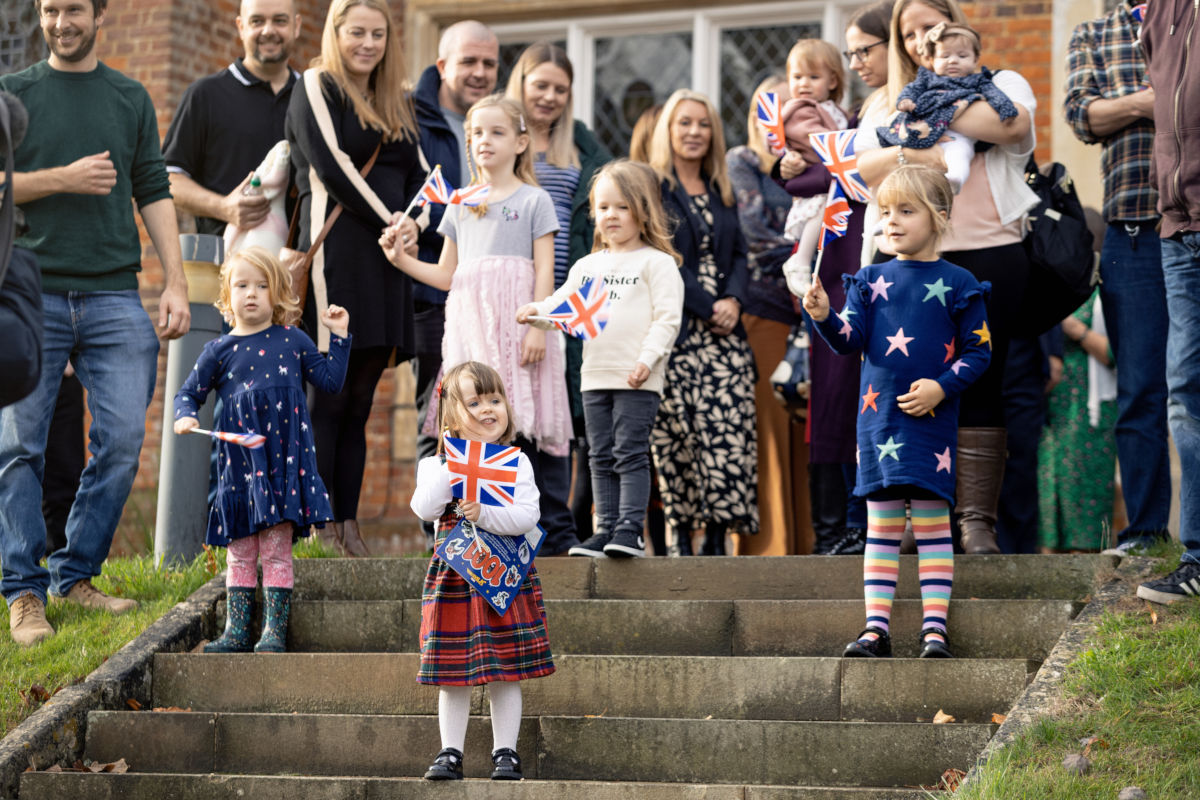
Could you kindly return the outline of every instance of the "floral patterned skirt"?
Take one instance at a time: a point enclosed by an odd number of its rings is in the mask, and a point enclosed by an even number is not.
[[[723,524],[730,533],[754,534],[758,532],[756,411],[754,385],[756,378],[753,354],[747,342],[736,335],[715,336],[705,323],[689,317],[687,338],[676,346],[669,358],[663,395],[651,437],[652,447],[666,519],[674,531],[691,532],[710,522]]]

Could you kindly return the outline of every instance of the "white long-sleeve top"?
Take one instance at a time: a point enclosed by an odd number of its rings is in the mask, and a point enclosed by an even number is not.
[[[487,531],[495,534],[513,536],[523,535],[533,529],[540,519],[539,492],[535,483],[532,466],[523,452],[518,455],[518,469],[515,493],[516,505],[499,507],[483,504],[477,525]],[[450,473],[440,456],[430,456],[419,461],[415,490],[410,505],[414,513],[424,521],[437,521],[445,512],[446,506],[455,499],[450,488]]]
[[[629,389],[627,378],[638,362],[647,365],[652,374],[640,388],[662,394],[667,356],[673,348],[682,320],[684,286],[680,268],[669,254],[648,246],[629,253],[594,252],[576,261],[563,285],[551,296],[536,304],[539,316],[549,313],[590,278],[602,277],[607,285],[612,306],[607,326],[596,339],[584,342],[581,372],[581,391]],[[539,327],[552,328],[551,323],[535,322]]]

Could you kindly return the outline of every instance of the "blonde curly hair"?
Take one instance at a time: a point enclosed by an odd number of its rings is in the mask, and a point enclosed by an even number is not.
[[[236,323],[231,304],[231,277],[234,263],[242,261],[258,269],[267,279],[269,299],[272,305],[272,325],[292,325],[299,320],[302,311],[292,286],[291,275],[282,265],[278,258],[262,247],[249,247],[237,251],[226,259],[220,270],[220,290],[218,299],[214,305],[221,313],[226,322],[232,325]]]

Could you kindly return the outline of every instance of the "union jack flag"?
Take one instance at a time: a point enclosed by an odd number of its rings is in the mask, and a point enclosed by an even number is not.
[[[418,205],[424,206],[430,203],[446,204],[450,202],[451,190],[441,172],[440,164],[437,164],[426,179],[418,193],[416,201]]]
[[[471,207],[476,207],[486,201],[490,188],[490,184],[476,184],[456,190],[451,194],[448,203],[451,204],[459,204]]]
[[[547,315],[562,331],[582,340],[591,340],[598,337],[607,324],[611,306],[608,289],[602,278],[593,278],[584,282],[581,287]]]
[[[857,161],[854,151],[855,130],[845,130],[809,134],[815,152],[827,168],[841,185],[847,197],[851,200],[865,203],[871,200],[870,190],[857,169]]]
[[[787,150],[781,111],[781,105],[777,94],[772,92],[760,92],[756,97],[756,114],[759,125],[764,129],[767,143],[772,153],[777,156],[783,156]]]
[[[851,210],[848,200],[839,183],[835,180],[831,184],[822,222],[822,235],[818,246],[822,248],[836,239],[845,235],[847,231]]]
[[[1146,2],[1133,7],[1130,12],[1132,17],[1136,22],[1140,23],[1144,22],[1144,19],[1147,8]]]
[[[451,489],[454,497],[493,506],[514,505],[520,451],[519,447],[487,443],[453,437],[446,435],[444,439],[445,444],[446,466],[451,475]]]

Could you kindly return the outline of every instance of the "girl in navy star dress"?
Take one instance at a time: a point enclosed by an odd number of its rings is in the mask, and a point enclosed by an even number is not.
[[[505,615],[501,616],[436,554],[431,560],[423,586],[418,683],[439,685],[439,726],[442,749],[424,776],[430,780],[462,779],[463,751],[470,708],[471,686],[487,684],[493,733],[492,780],[519,780],[523,776],[516,748],[522,712],[521,680],[551,675],[555,669],[549,644],[540,581],[533,565]],[[463,517],[494,534],[518,537],[533,529],[539,519],[539,495],[529,457],[519,454],[514,505],[500,507],[454,499],[440,439],[438,455],[421,459],[411,506],[419,518],[435,523],[439,543]],[[439,429],[455,437],[490,443],[512,443],[516,426],[500,374],[484,363],[469,361],[447,370],[439,386]]]
[[[899,546],[909,514],[918,548],[923,620],[919,646],[921,657],[948,657],[946,618],[953,580],[953,552],[949,514],[955,486],[954,468],[959,394],[987,368],[992,352],[984,302],[991,285],[978,282],[969,272],[938,257],[939,243],[947,228],[954,193],[944,174],[925,166],[901,166],[881,184],[876,193],[885,235],[898,256],[891,261],[862,268],[855,276],[845,275],[847,302],[841,314],[831,314],[827,295],[817,278],[803,300],[817,330],[836,352],[863,358],[857,431],[859,471],[855,493],[867,499],[868,537],[864,559],[864,584],[868,627],[844,650],[847,657],[875,657],[891,655],[889,624],[899,564]]]
[[[265,607],[261,637],[253,647],[254,652],[284,652],[293,580],[292,543],[302,529],[333,519],[328,494],[317,470],[311,426],[305,402],[305,380],[331,394],[340,391],[349,358],[348,312],[331,304],[321,315],[321,321],[332,333],[328,356],[319,352],[310,337],[291,325],[301,314],[288,275],[276,258],[260,247],[242,249],[223,264],[218,308],[233,326],[231,332],[208,343],[175,399],[175,433],[184,434],[198,426],[197,413],[209,392],[215,389],[223,400],[223,411],[213,428],[225,432],[265,435],[265,445],[256,449],[218,441],[218,496],[210,513],[206,538],[208,545],[228,547],[227,622],[223,636],[205,646],[205,652],[248,652],[251,648],[250,620],[257,583],[257,560],[262,559]]]

